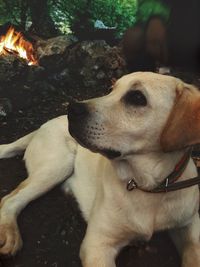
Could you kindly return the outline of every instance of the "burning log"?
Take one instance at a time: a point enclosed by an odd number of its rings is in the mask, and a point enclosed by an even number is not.
[[[22,33],[17,31],[12,27],[10,27],[5,35],[1,36],[0,39],[0,55],[14,54],[15,55],[27,61],[28,65],[35,65],[38,63],[37,62],[34,51],[33,46],[29,41],[25,40],[25,39]]]

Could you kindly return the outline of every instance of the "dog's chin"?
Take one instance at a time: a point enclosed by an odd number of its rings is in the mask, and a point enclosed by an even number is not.
[[[85,140],[77,138],[76,136],[73,136],[78,143],[83,147],[89,150],[94,153],[99,153],[111,160],[115,159],[121,156],[121,152],[116,150],[114,150],[110,148],[109,149],[105,148],[100,148],[92,144],[91,144]]]
[[[92,152],[97,153],[103,154],[102,155],[111,160],[115,159],[121,156],[121,152],[116,150],[114,150],[110,148],[109,149],[105,148],[100,148],[94,145],[87,143],[89,142],[85,142],[82,140],[77,140],[79,144],[87,149],[88,149]]]
[[[106,157],[107,158],[111,160],[115,159],[121,156],[121,152],[116,150],[104,148],[99,148],[95,146],[90,145],[86,144],[88,145],[84,145],[84,147],[95,153],[99,153]]]
[[[98,151],[100,152],[98,153],[102,153],[101,154],[109,159],[115,159],[120,157],[121,156],[121,152],[116,150],[110,149],[103,149]]]

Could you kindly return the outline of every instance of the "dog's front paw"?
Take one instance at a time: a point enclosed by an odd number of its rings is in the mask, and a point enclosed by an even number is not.
[[[22,240],[16,223],[11,223],[7,224],[0,224],[0,254],[5,255],[11,256],[15,255],[18,250],[22,247]]]

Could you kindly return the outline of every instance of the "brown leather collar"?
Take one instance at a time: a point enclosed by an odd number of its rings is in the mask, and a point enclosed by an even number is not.
[[[184,171],[191,157],[191,155],[192,149],[188,149],[176,166],[170,175],[166,177],[164,181],[157,187],[154,189],[150,190],[146,190],[138,187],[137,184],[134,179],[130,179],[127,184],[127,190],[130,191],[137,189],[150,193],[160,193],[174,191],[196,185],[196,184],[200,184],[200,177],[196,177],[192,178],[182,181],[176,182],[182,174]]]

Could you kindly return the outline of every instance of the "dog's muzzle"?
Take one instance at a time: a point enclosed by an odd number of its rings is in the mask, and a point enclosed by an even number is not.
[[[110,159],[114,159],[120,157],[121,153],[118,151],[114,150],[110,148],[106,148],[98,147],[98,145],[91,142],[91,135],[89,139],[87,136],[88,134],[88,129],[86,129],[88,124],[87,123],[90,116],[91,115],[87,104],[85,103],[75,102],[77,103],[71,103],[68,107],[69,130],[70,133],[73,138],[82,146],[89,149],[93,152],[100,153]]]

